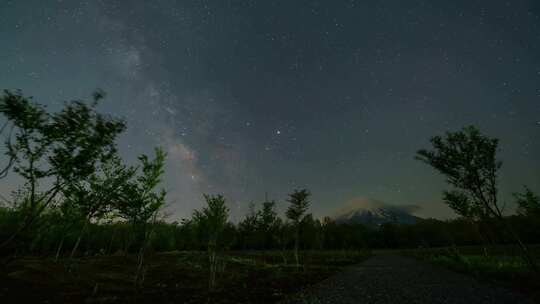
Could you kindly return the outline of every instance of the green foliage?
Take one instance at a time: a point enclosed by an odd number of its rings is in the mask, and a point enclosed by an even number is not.
[[[303,250],[361,250],[369,248],[427,248],[432,247],[481,245],[482,241],[475,229],[468,221],[461,219],[442,221],[433,219],[423,220],[411,225],[390,224],[370,227],[359,224],[341,224],[326,220],[319,225],[317,219],[303,221],[300,233],[299,248]],[[30,230],[32,237],[21,237],[20,242],[28,242],[26,246],[19,247],[19,252],[44,256],[54,256],[63,237],[63,248],[72,249],[84,224],[84,218],[76,213],[72,215],[66,214],[59,209],[67,205],[57,204],[55,208],[50,209],[41,216],[34,229]],[[112,254],[126,251],[126,243],[131,245],[127,247],[128,253],[138,253],[144,234],[133,241],[133,226],[127,222],[114,219],[108,221],[92,221],[87,227],[79,247],[79,254]],[[209,233],[191,220],[185,220],[180,223],[169,223],[157,220],[154,225],[153,233],[148,246],[156,251],[195,250],[208,250]],[[289,250],[294,247],[295,235],[293,226],[280,222],[272,234],[272,242],[261,245],[263,231],[259,230],[256,243],[244,243],[241,229],[230,223],[226,224],[217,243],[217,248],[236,250]],[[540,223],[533,218],[522,216],[511,216],[506,219],[515,229],[524,242],[532,244],[540,242]],[[0,239],[6,239],[17,227],[20,216],[13,208],[0,208]],[[40,233],[40,240],[30,248],[30,244]],[[501,239],[497,242],[507,244],[509,240]],[[60,256],[66,254],[63,249]]]
[[[282,226],[282,222],[280,218],[279,218],[275,209],[276,204],[275,201],[264,201],[262,207],[262,209],[259,213],[259,220],[258,231],[262,234],[263,242],[263,248],[271,248],[275,247],[279,240],[277,239],[280,228]]]
[[[11,208],[4,209],[1,225],[5,225],[2,235],[4,247],[19,236],[18,252],[23,249],[33,251],[37,248],[47,251],[55,249],[57,258],[66,245],[73,245],[72,256],[81,242],[86,250],[97,234],[89,234],[94,238],[84,241],[82,237],[87,230],[103,231],[114,227],[123,231],[119,237],[115,230],[106,247],[106,241],[100,243],[103,251],[107,246],[111,251],[116,238],[123,239],[124,244],[130,244],[132,233],[122,224],[100,226],[99,223],[105,220],[114,221],[119,216],[127,220],[132,230],[136,227],[143,244],[147,245],[151,233],[146,229],[149,222],[156,222],[157,213],[165,204],[165,190],[153,191],[161,181],[164,169],[165,153],[160,149],[155,149],[156,157],[152,161],[145,155],[139,156],[140,166],[136,168],[124,165],[117,153],[115,142],[118,135],[125,130],[125,123],[121,120],[98,113],[96,107],[106,94],[98,89],[93,95],[90,104],[80,100],[66,102],[59,112],[51,113],[30,98],[24,97],[20,91],[15,92],[7,91],[0,98],[0,112],[7,120],[1,131],[10,126],[10,132],[6,142],[6,153],[10,161],[8,166],[0,172],[2,177],[11,169],[24,179],[24,183],[16,193]],[[42,229],[46,224],[48,229]],[[73,231],[79,231],[78,236]]]
[[[314,218],[312,214],[307,214],[309,215],[304,216],[300,225],[300,232],[299,239],[301,240],[301,244],[305,249],[309,248],[310,249],[323,249],[323,238],[320,232],[322,228],[319,220]]]
[[[458,214],[464,217],[479,219],[494,216],[499,217],[502,213],[497,202],[497,173],[503,163],[496,159],[498,140],[482,135],[476,127],[468,126],[457,132],[447,132],[445,137],[435,136],[430,140],[433,147],[432,151],[423,149],[417,152],[417,159],[427,163],[440,172],[446,177],[449,184],[453,186],[454,190],[444,192],[444,201]]]
[[[474,219],[479,214],[484,214],[477,204],[473,204],[468,196],[464,193],[460,191],[453,190],[451,191],[443,191],[443,201],[453,210],[459,215],[464,216],[462,217]]]
[[[255,206],[252,201],[249,205],[248,212],[243,220],[238,223],[238,229],[242,238],[241,242],[243,243],[243,247],[247,248],[250,247],[256,247],[260,246],[260,242],[258,230],[259,226],[260,218],[260,213],[255,211]]]
[[[263,202],[262,210],[260,212],[260,224],[261,228],[265,231],[269,231],[273,229],[274,227],[279,225],[280,221],[280,220],[275,209],[276,204],[275,201],[267,201]]]
[[[7,141],[8,155],[15,160],[14,171],[19,174],[29,183],[34,183],[43,178],[55,176],[57,181],[55,186],[59,187],[65,184],[78,181],[87,177],[95,172],[95,166],[98,161],[103,161],[113,156],[116,150],[114,143],[116,138],[125,128],[125,124],[120,120],[99,114],[96,109],[98,98],[90,105],[78,100],[66,103],[63,109],[57,113],[50,114],[40,105],[31,101],[31,98],[26,98],[19,92],[5,91],[0,100],[0,111],[14,127],[14,142]]]
[[[492,254],[488,256],[482,254],[483,248],[479,246],[469,246],[465,247],[441,248],[424,248],[420,250],[406,250],[401,253],[408,255],[434,263],[451,269],[455,271],[461,272],[476,276],[491,281],[495,280],[506,285],[513,284],[517,284],[519,288],[537,290],[538,287],[537,278],[534,273],[530,272],[528,265],[518,256],[508,250],[512,248],[508,246],[497,246],[491,249]],[[533,248],[537,254],[539,248]]]
[[[50,116],[41,106],[22,96],[21,92],[12,93],[6,90],[0,100],[0,111],[7,119],[8,123],[12,123],[12,131],[6,143],[7,155],[13,162],[13,171],[21,176],[26,181],[20,193],[27,197],[22,198],[23,203],[19,205],[26,216],[24,218],[27,223],[33,220],[36,215],[40,213],[42,208],[40,204],[44,201],[48,202],[48,196],[45,194],[38,195],[37,189],[39,181],[52,175],[49,168],[45,167],[42,163],[46,157],[51,148],[51,140],[47,135],[47,131],[50,121]]]
[[[540,218],[540,196],[531,191],[528,187],[525,186],[524,193],[514,193],[514,197],[518,206],[518,213],[527,216],[535,217]]]
[[[36,164],[46,156],[49,148],[50,140],[46,135],[46,129],[50,119],[50,115],[38,104],[31,101],[31,98],[25,98],[20,91],[14,92],[5,90],[3,95],[0,99],[0,112],[7,119],[7,123],[11,125],[11,130],[6,143],[7,150],[6,155],[16,164],[13,170],[28,181],[42,178],[48,175],[47,171],[40,168],[36,168]]]
[[[241,244],[241,248],[250,249],[264,249],[275,248],[279,240],[279,233],[282,226],[282,221],[279,217],[275,209],[276,201],[265,201],[259,210],[256,210],[255,204],[250,203],[248,212],[243,220],[238,223],[238,238],[237,242]]]
[[[498,140],[482,135],[476,127],[468,126],[457,132],[447,132],[445,138],[437,136],[430,139],[434,150],[418,150],[417,159],[427,163],[446,176],[448,183],[453,186],[454,190],[444,192],[444,199],[447,205],[460,215],[471,220],[481,221],[491,224],[493,231],[500,227],[492,224],[492,220],[496,220],[520,248],[524,259],[531,269],[540,272],[533,258],[529,253],[527,248],[512,227],[505,221],[502,210],[498,203],[497,196],[497,173],[503,163],[496,159]],[[526,193],[524,197],[517,196],[525,205],[536,199],[530,193]]]
[[[193,218],[192,221],[199,231],[199,234],[203,229],[207,234],[207,248],[209,259],[209,289],[212,290],[215,286],[219,263],[219,260],[217,254],[219,250],[219,241],[227,225],[228,215],[229,210],[226,206],[225,198],[221,195],[209,195],[205,194],[204,196],[207,206],[200,211],[196,210],[193,214]]]
[[[70,104],[66,104],[63,110],[52,117],[53,122],[47,131],[49,138],[54,141],[53,152],[49,157],[49,161],[54,169],[54,174],[63,179],[67,184],[76,183],[87,178],[96,172],[97,162],[107,163],[107,161],[114,157],[116,150],[114,142],[117,135],[121,133],[125,128],[124,123],[118,120],[110,119],[100,114],[96,113],[94,109],[79,101],[75,101]]]
[[[291,220],[295,225],[299,224],[302,220],[305,213],[309,207],[310,202],[309,201],[310,192],[306,189],[296,190],[293,193],[289,194],[288,203],[289,201],[290,205],[286,212],[287,218]]]
[[[300,235],[301,223],[304,219],[305,213],[309,207],[310,202],[309,201],[310,192],[306,189],[296,190],[293,193],[289,194],[288,202],[290,203],[289,207],[286,212],[287,218],[291,220],[293,224],[295,232],[294,245],[295,258],[297,267],[299,266],[299,253],[298,253],[300,245]]]
[[[120,159],[116,156],[110,158],[103,163],[96,172],[92,173],[88,178],[77,183],[71,183],[65,188],[64,193],[65,198],[63,204],[64,208],[76,208],[81,215],[89,220],[93,218],[100,218],[114,210],[117,204],[122,201],[125,188],[130,180],[135,175],[135,170],[122,164]]]
[[[21,92],[15,92],[5,91],[0,100],[0,113],[6,117],[8,123],[12,125],[12,131],[6,142],[7,154],[13,167],[13,171],[21,176],[26,181],[21,189],[26,196],[24,205],[25,215],[21,220],[20,228],[1,245],[4,246],[10,243],[16,236],[29,228],[55,199],[60,192],[66,191],[68,187],[79,184],[90,176],[95,173],[97,164],[106,160],[114,154],[115,150],[114,141],[117,135],[124,130],[125,126],[122,121],[102,115],[96,112],[95,107],[102,94],[95,95],[93,104],[89,105],[81,101],[74,101],[65,104],[64,109],[57,113],[48,113],[42,106],[23,96]]]
[[[219,239],[225,228],[227,223],[229,210],[226,206],[226,199],[221,195],[209,195],[205,194],[204,196],[207,206],[200,211],[196,209],[193,214],[192,221],[199,233],[206,232],[206,237],[208,244],[208,246],[214,248],[217,244]]]
[[[164,151],[160,148],[155,148],[155,158],[151,161],[146,155],[142,155],[138,158],[141,163],[141,174],[136,176],[135,180],[130,180],[123,183],[122,190],[122,197],[116,202],[116,206],[119,216],[127,220],[133,224],[144,224],[154,217],[160,209],[164,206],[166,194],[164,188],[157,192],[154,190],[161,181],[164,171],[164,167],[166,155]]]

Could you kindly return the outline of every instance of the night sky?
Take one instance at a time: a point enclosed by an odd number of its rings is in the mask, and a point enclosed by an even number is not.
[[[56,111],[65,99],[88,98],[97,87],[109,93],[99,110],[127,119],[128,130],[119,141],[119,150],[131,164],[139,153],[150,153],[155,145],[163,146],[169,155],[164,187],[169,191],[170,220],[188,216],[203,204],[201,193],[224,193],[228,199],[233,221],[243,216],[250,201],[261,202],[267,193],[284,211],[286,194],[297,188],[309,188],[313,194],[311,211],[317,216],[324,216],[353,198],[368,197],[395,204],[419,205],[419,215],[446,218],[454,215],[441,203],[441,190],[445,189],[444,178],[424,164],[414,160],[415,151],[428,145],[428,137],[469,124],[477,124],[484,133],[501,139],[500,157],[504,162],[500,180],[502,198],[510,204],[512,192],[520,191],[523,183],[540,192],[540,1],[471,1],[312,1],[290,0],[230,1],[88,1],[0,0],[0,88],[19,89]],[[0,184],[4,196],[19,180],[12,175]]]

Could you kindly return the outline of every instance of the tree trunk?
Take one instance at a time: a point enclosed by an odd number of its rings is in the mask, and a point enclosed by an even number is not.
[[[117,232],[117,231],[118,230],[113,228],[113,232],[109,243],[108,250],[107,249],[108,254],[112,254],[113,252],[112,253],[113,242]]]
[[[215,288],[216,282],[217,262],[216,252],[215,248],[211,248],[209,254],[210,271],[209,278],[209,288],[211,291]]]
[[[145,250],[146,245],[144,243],[143,245],[139,250],[138,259],[138,264],[134,282],[136,287],[140,287],[140,286],[144,280],[143,271],[144,260]]]
[[[296,267],[299,268],[299,252],[298,254],[299,248],[299,228],[296,229],[295,238],[295,243],[294,252],[296,264]]]
[[[83,235],[86,229],[89,222],[89,221],[90,220],[86,219],[85,223],[81,231],[73,248],[70,255],[70,259],[72,259],[74,257],[77,250],[79,246]]]
[[[139,251],[138,258],[138,265],[136,274],[135,278],[135,282],[136,286],[140,287],[144,281],[144,270],[143,272],[144,264],[144,259],[147,247],[150,241],[150,237],[153,232],[152,230],[148,236],[145,232],[145,238],[141,247]]]
[[[145,224],[144,229],[144,238],[143,243],[139,251],[138,264],[137,271],[135,279],[135,283],[137,287],[140,287],[144,281],[145,274],[144,267],[144,259],[147,248],[151,241],[152,236],[154,232],[157,215],[157,211],[153,216],[151,228],[149,232]]]
[[[65,237],[64,235],[63,235],[57,249],[55,256],[55,263],[58,262],[59,257],[64,243]]]

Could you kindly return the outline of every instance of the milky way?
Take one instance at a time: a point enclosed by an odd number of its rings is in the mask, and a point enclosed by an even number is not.
[[[260,202],[267,192],[283,209],[285,195],[294,188],[309,188],[313,194],[312,212],[321,217],[350,199],[364,196],[396,204],[419,205],[424,216],[449,217],[452,213],[442,205],[440,191],[445,188],[444,179],[413,158],[416,150],[428,145],[428,137],[469,124],[478,125],[483,132],[501,139],[501,157],[504,162],[500,184],[505,201],[525,184],[540,192],[540,2],[536,1],[224,1],[0,1],[0,88],[18,89],[56,110],[65,99],[87,98],[96,87],[109,93],[100,110],[126,119],[129,129],[119,142],[120,151],[128,161],[160,144],[169,154],[165,185],[169,192],[171,219],[183,218],[202,205],[201,193],[224,193],[229,199],[234,219],[243,214],[249,201]],[[0,186],[2,193],[13,189],[19,180],[12,176]]]

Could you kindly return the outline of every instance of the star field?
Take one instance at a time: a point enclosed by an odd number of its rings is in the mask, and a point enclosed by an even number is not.
[[[202,204],[202,193],[224,193],[229,199],[234,218],[241,217],[250,201],[261,201],[267,191],[283,208],[285,195],[296,187],[306,187],[314,193],[312,211],[320,217],[354,197],[370,197],[397,204],[418,205],[423,216],[448,217],[453,215],[441,202],[440,193],[445,187],[443,178],[414,159],[415,150],[427,146],[429,137],[470,124],[478,125],[482,131],[501,140],[500,155],[504,162],[500,181],[503,199],[507,200],[525,184],[540,192],[540,2],[536,1],[236,1],[232,0],[198,1],[5,1],[0,1],[0,83],[2,88],[19,89],[55,110],[63,100],[87,97],[97,87],[108,93],[101,110],[126,119],[129,129],[119,142],[120,151],[129,161],[161,144],[169,154],[165,184],[170,194],[170,210],[178,217],[187,216]],[[13,188],[17,179],[11,176],[0,188],[3,193]]]

